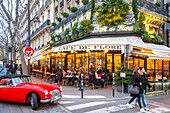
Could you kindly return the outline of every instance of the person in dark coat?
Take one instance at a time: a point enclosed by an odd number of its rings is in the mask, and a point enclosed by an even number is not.
[[[146,90],[147,85],[151,90],[152,87],[149,82],[147,77],[146,72],[144,67],[140,67],[140,75],[142,83],[143,93],[139,96],[141,96],[142,103],[145,110],[149,111],[150,110],[146,107],[147,105],[145,98]],[[138,101],[138,99],[136,99],[136,104]]]
[[[59,84],[60,86],[61,84],[63,75],[62,70],[60,67],[59,69],[56,73],[55,83]]]
[[[128,107],[133,108],[131,104],[134,99],[137,98],[138,98],[138,103],[140,108],[140,112],[144,112],[146,111],[142,108],[141,103],[141,99],[140,94],[144,93],[143,92],[142,83],[140,76],[140,68],[139,67],[135,69],[133,74],[132,77],[132,85],[135,86],[139,87],[139,94],[130,94],[131,98],[132,97],[128,103],[127,102],[127,106],[130,106]]]
[[[20,70],[20,74],[23,75],[22,64],[19,65]]]
[[[102,89],[104,87],[104,83],[108,81],[109,78],[108,73],[104,73],[106,74],[102,75],[100,82],[101,86]]]
[[[95,70],[93,68],[89,70],[89,83],[93,83],[94,85],[94,89],[97,89],[97,80],[95,74]]]

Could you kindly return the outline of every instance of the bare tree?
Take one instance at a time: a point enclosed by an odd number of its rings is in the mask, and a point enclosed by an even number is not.
[[[10,0],[0,0],[0,15],[6,19],[3,20],[7,23],[8,27],[7,27],[10,38],[10,42],[12,42],[11,44],[12,48],[13,60],[15,61],[16,56],[16,52],[15,51],[17,45],[20,56],[20,59],[22,63],[23,72],[24,74],[28,74],[26,64],[24,57],[23,49],[20,38],[21,36],[20,32],[19,32],[21,24],[20,21],[21,17],[20,19],[22,13],[21,11],[23,7],[22,5],[24,0],[14,0],[16,1]]]

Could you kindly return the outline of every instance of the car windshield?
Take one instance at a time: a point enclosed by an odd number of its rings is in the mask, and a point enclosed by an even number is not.
[[[13,78],[12,80],[14,85],[16,86],[16,85],[26,82],[31,82],[31,81],[30,77],[16,77],[18,78]]]

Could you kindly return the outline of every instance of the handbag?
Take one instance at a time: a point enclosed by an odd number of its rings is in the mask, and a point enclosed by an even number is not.
[[[139,87],[137,86],[129,85],[128,90],[129,93],[132,94],[139,94]]]

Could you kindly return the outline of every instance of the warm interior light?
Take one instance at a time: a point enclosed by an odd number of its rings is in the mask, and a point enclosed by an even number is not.
[[[71,53],[74,53],[73,49],[72,51],[71,49]]]
[[[86,50],[86,52],[90,52],[90,50]]]
[[[141,51],[144,52],[144,50]]]
[[[108,50],[105,50],[105,52],[108,52]]]
[[[54,56],[54,54],[51,55]]]

